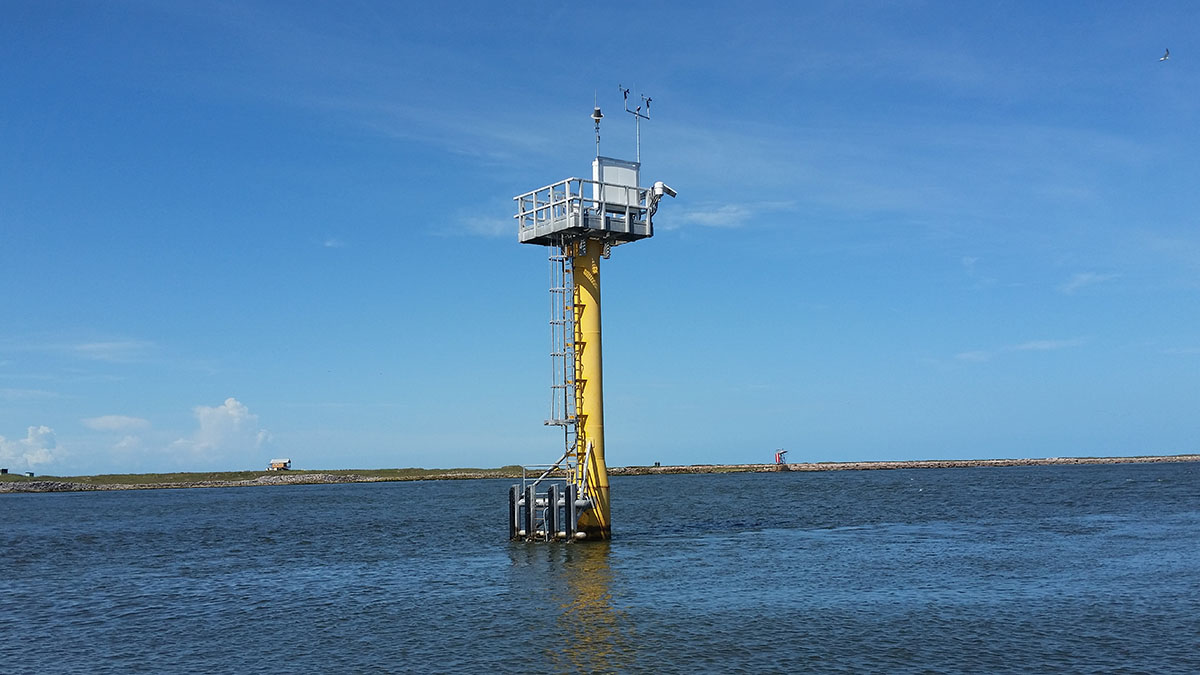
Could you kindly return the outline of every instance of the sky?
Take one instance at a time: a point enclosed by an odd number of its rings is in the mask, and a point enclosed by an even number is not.
[[[512,196],[573,176],[588,176],[595,151],[592,105],[602,107],[601,154],[632,160],[636,134],[618,87],[652,98],[651,119],[641,124],[642,184],[663,180],[679,192],[656,212],[654,238],[618,248],[602,265],[607,463],[611,465],[769,462],[780,447],[792,462],[1200,453],[1200,48],[1200,5],[1189,2],[715,2],[611,3],[221,2],[2,0],[0,28],[0,467],[51,475],[262,469],[272,457],[291,457],[294,468],[482,467],[553,462],[562,449],[559,430],[543,426],[550,402],[548,248],[518,244]]]

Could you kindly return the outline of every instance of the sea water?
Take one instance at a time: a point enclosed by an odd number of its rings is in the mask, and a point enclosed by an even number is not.
[[[0,672],[245,673],[357,672],[1200,672],[1200,463],[617,477],[612,481],[613,541],[606,543],[515,543],[507,541],[507,481],[490,480],[0,495]]]

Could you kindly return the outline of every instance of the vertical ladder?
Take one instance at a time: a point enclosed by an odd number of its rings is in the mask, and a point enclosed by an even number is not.
[[[551,247],[549,256],[551,316],[549,322],[551,334],[551,396],[550,417],[544,421],[546,425],[561,426],[564,430],[564,452],[567,456],[568,473],[573,474],[575,467],[574,452],[577,441],[577,410],[575,334],[575,302],[571,244],[560,242],[557,246]]]

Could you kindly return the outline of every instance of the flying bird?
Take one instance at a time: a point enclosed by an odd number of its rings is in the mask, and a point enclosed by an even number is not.
[[[1165,52],[1163,56],[1159,59],[1160,63],[1162,61],[1168,60],[1170,55],[1169,51],[1169,47]]]

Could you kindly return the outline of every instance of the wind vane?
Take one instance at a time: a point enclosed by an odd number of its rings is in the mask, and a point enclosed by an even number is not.
[[[619,85],[619,90],[623,93],[625,111],[635,116],[636,161],[640,164],[640,119],[650,120],[649,112],[652,99],[640,93],[643,104],[638,106],[633,110],[630,110],[628,99],[630,90]],[[645,113],[641,112],[644,104]]]

